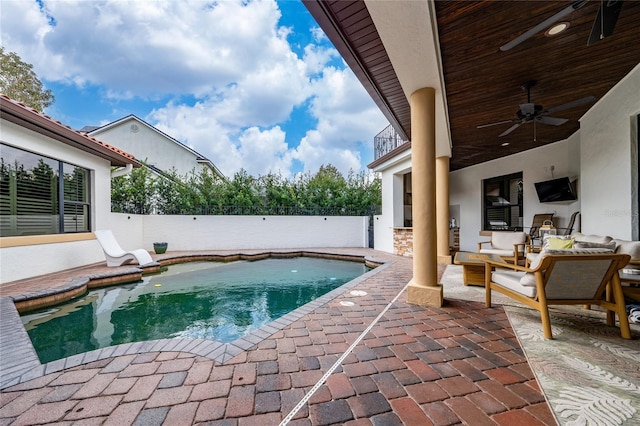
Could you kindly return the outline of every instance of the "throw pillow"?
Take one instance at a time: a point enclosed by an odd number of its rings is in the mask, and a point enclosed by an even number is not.
[[[612,238],[609,236],[591,235],[583,234],[580,232],[576,232],[571,236],[577,241],[589,242],[598,243],[608,243],[612,241]]]
[[[608,249],[614,251],[616,250],[616,243],[617,242],[613,241],[606,243],[599,243],[584,241],[575,241],[574,246],[574,248],[601,248]]]
[[[546,247],[553,250],[572,249],[574,246],[574,240],[570,238],[569,239],[549,237],[546,241]]]
[[[535,287],[536,283],[535,274],[530,272],[526,272],[520,279],[520,284],[524,286],[530,286]],[[536,258],[533,260],[529,266],[529,269],[536,269],[540,264],[543,258],[547,254],[547,248],[543,246],[543,248]]]
[[[600,247],[592,248],[579,248],[575,247],[571,249],[555,250],[550,249],[546,252],[549,254],[560,255],[572,255],[593,254],[609,254],[614,253],[614,250],[607,248],[598,248]]]

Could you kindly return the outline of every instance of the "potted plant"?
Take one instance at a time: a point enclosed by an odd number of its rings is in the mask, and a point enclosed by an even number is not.
[[[168,244],[167,242],[157,242],[153,243],[154,250],[156,254],[163,254],[166,252]]]

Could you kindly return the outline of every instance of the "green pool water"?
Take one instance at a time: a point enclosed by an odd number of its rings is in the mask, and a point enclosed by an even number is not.
[[[241,261],[228,263],[196,262],[173,265],[165,272],[144,278],[143,282],[93,290],[81,297],[67,303],[22,316],[22,320],[38,355],[43,363],[85,352],[118,344],[166,338],[196,338],[230,342],[284,315],[370,270],[364,263],[304,257],[288,259],[267,259],[251,262]]]

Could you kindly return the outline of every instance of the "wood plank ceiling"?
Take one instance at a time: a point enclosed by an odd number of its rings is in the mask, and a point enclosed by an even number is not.
[[[549,115],[569,119],[566,123],[558,126],[539,123],[526,123],[504,137],[497,136],[509,128],[513,122],[477,129],[479,125],[516,119],[520,104],[527,103],[527,92],[520,87],[531,79],[537,82],[531,90],[531,102],[544,108],[551,108],[588,96],[600,98],[640,62],[640,1],[625,1],[612,35],[587,47],[587,41],[602,1],[590,1],[564,18],[570,25],[568,30],[556,37],[546,37],[542,31],[508,51],[499,51],[501,46],[572,4],[566,1],[439,1],[435,4],[452,139],[451,170],[455,170],[565,139],[579,128],[578,120],[593,104],[586,104]],[[330,1],[304,0],[307,7],[393,125],[409,137],[411,132],[409,105],[364,3],[360,1]]]

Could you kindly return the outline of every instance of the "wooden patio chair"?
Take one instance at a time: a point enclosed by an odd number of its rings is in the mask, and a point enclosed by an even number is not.
[[[563,235],[567,236],[572,234],[576,219],[579,213],[579,211],[575,211],[570,217],[569,223],[568,224],[564,231]]]
[[[499,231],[493,231],[489,241],[477,242],[478,253],[498,255],[505,260],[517,264],[524,259],[525,253],[525,248],[530,244],[529,237],[525,232]]]
[[[630,256],[626,254],[550,254],[544,253],[536,264],[529,268],[504,263],[485,261],[486,306],[491,308],[491,292],[496,291],[540,312],[544,337],[552,340],[552,333],[548,305],[599,305],[607,310],[607,325],[615,325],[615,314],[618,314],[621,336],[626,339],[630,339],[631,335],[623,293],[618,272],[629,262]]]

